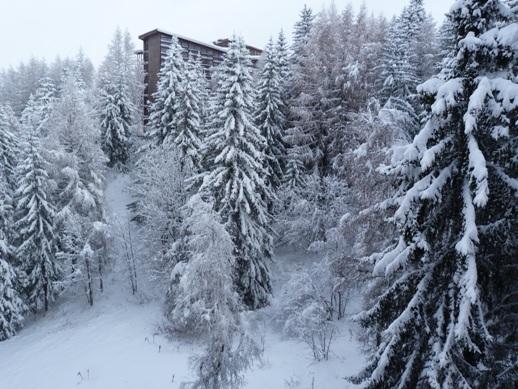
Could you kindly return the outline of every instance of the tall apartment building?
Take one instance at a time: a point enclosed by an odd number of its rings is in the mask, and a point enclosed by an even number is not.
[[[173,35],[177,38],[180,44],[185,50],[184,54],[187,59],[190,53],[200,57],[208,78],[212,69],[222,61],[224,53],[227,51],[230,41],[229,39],[220,39],[212,43],[206,43],[177,34],[158,29],[153,30],[139,36],[143,43],[143,50],[137,54],[141,57],[144,68],[144,81],[145,85],[144,96],[145,116],[147,116],[147,107],[152,100],[152,96],[157,91],[158,76],[161,66],[171,42]],[[262,54],[262,50],[251,46],[247,46],[250,52],[254,65]]]

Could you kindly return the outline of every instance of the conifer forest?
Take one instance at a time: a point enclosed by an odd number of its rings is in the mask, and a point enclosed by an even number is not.
[[[293,30],[270,31],[260,55],[252,55],[244,34],[231,33],[219,64],[208,69],[201,56],[188,51],[175,34],[163,54],[154,94],[143,98],[148,77],[137,54],[136,38],[121,26],[104,46],[104,61],[96,65],[84,52],[52,60],[35,58],[0,69],[0,389],[162,389],[171,388],[212,389],[348,389],[518,389],[518,0],[453,0],[442,21],[432,17],[424,0],[403,0],[392,18],[366,6],[330,4],[317,9],[302,4]]]

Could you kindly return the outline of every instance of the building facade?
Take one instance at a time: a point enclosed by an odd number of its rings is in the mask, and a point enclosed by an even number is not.
[[[144,116],[147,117],[149,104],[152,102],[153,96],[157,89],[159,72],[163,61],[170,46],[173,35],[178,39],[180,45],[185,49],[184,54],[186,58],[191,54],[198,56],[201,60],[202,64],[206,71],[206,75],[209,79],[211,71],[215,66],[221,63],[230,43],[230,39],[220,39],[211,44],[198,41],[178,34],[174,34],[160,29],[155,29],[139,36],[143,43],[143,50],[136,54],[141,56],[144,69]],[[247,46],[250,52],[254,64],[257,62],[263,51],[252,46]]]

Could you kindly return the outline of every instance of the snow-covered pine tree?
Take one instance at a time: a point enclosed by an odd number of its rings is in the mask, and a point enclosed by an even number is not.
[[[293,104],[294,99],[300,98],[304,91],[306,84],[310,83],[305,74],[304,64],[300,62],[307,54],[306,47],[309,41],[315,18],[311,9],[304,5],[299,18],[294,27],[292,47],[290,61],[293,78],[290,80],[288,92],[290,99],[286,106],[295,106],[287,112],[287,118],[288,122],[284,140],[287,147],[287,153],[285,182],[291,190],[295,190],[304,186],[304,176],[306,172],[304,164],[308,158],[310,151],[307,146],[308,140],[303,128],[300,124],[300,118],[304,113],[304,109],[295,109],[300,104]]]
[[[347,86],[343,84],[348,82],[352,84],[355,77],[349,77],[346,73],[351,73],[347,67],[355,68],[352,72],[361,72],[362,68],[360,51],[357,52],[358,56],[352,64],[340,53],[347,51],[347,42],[342,42],[340,38],[341,19],[335,7],[331,6],[320,13],[314,27],[303,58],[304,69],[309,76],[309,87],[294,101],[298,110],[302,109],[310,115],[308,122],[304,117],[299,123],[310,140],[308,145],[312,152],[312,157],[307,166],[322,176],[326,176],[331,173],[331,164],[335,153],[332,149],[333,139],[343,137],[343,132],[346,121],[345,115],[352,110],[352,105],[347,106],[346,100],[360,102],[362,98],[360,94],[368,89],[364,83],[357,85],[356,95],[354,99],[347,98]],[[367,44],[366,37],[357,41]],[[344,74],[346,81],[337,82]],[[365,19],[365,27],[368,31],[370,27]],[[320,51],[318,55],[310,54]]]
[[[310,159],[311,150],[308,146],[311,136],[307,132],[303,123],[311,120],[311,110],[305,110],[313,104],[309,101],[313,96],[308,91],[312,84],[309,74],[310,69],[308,69],[309,55],[308,45],[314,25],[315,17],[311,9],[304,5],[299,18],[294,27],[292,48],[290,60],[291,66],[291,75],[288,92],[289,100],[287,104],[290,108],[286,114],[288,122],[286,126],[285,141],[287,148],[287,154],[285,182],[291,190],[304,187],[304,183],[306,171],[305,163]]]
[[[413,64],[413,57],[415,54],[412,50],[411,41],[409,41],[405,29],[405,21],[400,16],[391,21],[387,36],[386,44],[383,51],[383,59],[381,76],[382,80],[381,85],[380,94],[382,105],[390,101],[394,107],[404,111],[409,109],[413,111],[410,102],[416,92],[417,80],[416,70]]]
[[[181,93],[176,96],[174,128],[174,134],[173,143],[180,152],[181,170],[184,170],[185,161],[188,160],[190,167],[199,170],[201,162],[201,141],[200,139],[203,128],[202,122],[201,101],[202,93],[201,86],[198,77],[200,77],[197,61],[191,58],[186,65],[186,70],[183,76]]]
[[[285,150],[284,160],[282,162],[285,172],[288,160],[287,159],[286,143],[284,137],[284,133],[288,124],[289,106],[288,107],[289,102],[291,79],[292,74],[291,72],[290,57],[288,44],[283,30],[281,30],[279,34],[275,45],[275,49],[277,60],[277,66],[279,75],[280,89],[280,97],[281,107],[283,115],[283,119],[281,128],[283,128],[283,142]]]
[[[73,65],[87,88],[92,88],[94,82],[95,68],[91,61],[85,54],[81,48],[76,56],[73,60]],[[57,83],[62,81],[61,77],[53,82]]]
[[[279,77],[280,81],[283,86],[283,93],[287,93],[287,88],[289,84],[290,74],[289,50],[287,40],[285,34],[282,29],[279,33],[275,46],[275,50],[276,54],[278,71],[279,71]]]
[[[98,95],[98,101],[97,101],[100,119],[102,147],[109,160],[109,166],[116,166],[123,165],[127,162],[129,149],[129,145],[130,129],[132,122],[134,107],[131,100],[130,89],[128,79],[131,77],[126,74],[126,70],[131,67],[127,63],[128,57],[124,49],[123,37],[121,31],[117,29],[109,48],[108,53],[104,61],[99,70],[97,83]]]
[[[5,268],[6,275],[10,271],[7,266],[13,267],[14,272],[18,270],[14,255],[13,240],[15,238],[14,219],[14,196],[17,186],[17,180],[16,169],[19,159],[19,143],[14,134],[18,135],[18,122],[11,108],[7,106],[0,106],[0,232],[3,249],[0,249],[0,256],[3,260],[8,262]],[[21,280],[16,279],[16,289]]]
[[[174,144],[174,141],[177,137],[177,125],[178,119],[177,115],[178,107],[183,91],[183,81],[186,75],[186,66],[183,55],[183,49],[180,45],[177,38],[173,36],[165,58],[162,64],[158,77],[157,91],[153,97],[153,102],[151,106],[150,118],[151,134],[158,144]]]
[[[265,146],[263,151],[265,155],[265,165],[268,175],[266,180],[271,190],[275,192],[282,182],[284,173],[284,165],[286,153],[283,137],[285,119],[282,98],[282,89],[280,77],[280,70],[278,62],[278,57],[272,40],[270,40],[264,51],[264,63],[259,76],[257,94],[255,122],[262,136],[266,141]],[[273,204],[269,204],[270,209]]]
[[[373,273],[386,276],[390,285],[372,307],[358,317],[363,325],[376,336],[376,351],[365,369],[355,378],[369,388],[416,387],[434,388],[515,387],[516,375],[505,382],[506,372],[516,368],[516,326],[510,327],[508,322],[517,298],[515,277],[518,246],[516,234],[518,215],[516,192],[518,188],[516,150],[517,141],[518,87],[516,83],[518,25],[506,23],[510,15],[507,7],[499,0],[461,0],[454,3],[449,15],[457,41],[451,70],[422,84],[418,89],[429,109],[429,119],[410,145],[394,155],[393,165],[386,170],[400,176],[401,185],[394,203],[397,207],[394,217],[400,233],[400,241],[377,257]]]
[[[298,167],[304,166],[303,173],[317,171],[324,176],[331,173],[332,161],[344,146],[344,131],[348,121],[348,115],[364,106],[367,102],[368,94],[372,88],[371,69],[376,67],[376,59],[379,55],[379,32],[382,23],[367,17],[367,12],[364,8],[353,23],[352,9],[341,17],[333,6],[320,13],[304,46],[299,49],[298,59],[292,69],[288,121],[286,132],[286,142],[288,146],[288,179],[292,181],[301,174],[295,174]],[[349,29],[349,34],[344,33],[343,29]]]
[[[515,20],[518,19],[518,0],[509,0],[509,5],[511,10],[514,14]]]
[[[199,103],[199,112],[201,125],[201,129],[199,133],[200,142],[202,142],[206,135],[208,125],[210,121],[209,116],[211,101],[211,93],[208,79],[207,78],[207,69],[204,68],[202,60],[200,56],[192,58],[193,64],[192,71],[193,71],[196,84],[195,90],[197,91]],[[199,158],[202,158],[201,154]]]
[[[330,141],[333,152],[333,159],[343,152],[343,148],[350,140],[345,136],[346,130],[346,126],[349,121],[350,114],[365,103],[363,98],[359,96],[359,90],[366,90],[365,85],[361,85],[362,81],[359,57],[357,49],[363,46],[366,47],[372,45],[366,41],[367,36],[356,36],[355,32],[356,26],[354,22],[354,13],[350,3],[343,12],[337,18],[333,34],[336,38],[335,48],[333,48],[336,52],[336,59],[332,68],[332,75],[334,82],[332,94],[333,100],[332,108],[329,112],[331,117],[330,124]]]
[[[406,17],[400,16],[392,20],[388,32],[386,42],[383,51],[383,57],[379,84],[381,84],[379,97],[382,103],[389,109],[396,109],[406,116],[400,115],[401,118],[405,118],[404,123],[399,124],[407,130],[409,139],[415,133],[415,129],[419,124],[418,114],[416,111],[416,87],[418,83],[417,70],[415,66],[414,58],[417,54],[414,50],[413,39],[409,38],[415,31],[409,30],[408,23],[410,23],[407,9],[403,13]]]
[[[132,107],[131,112],[131,124],[137,124],[142,123],[144,83],[143,65],[138,63],[135,53],[135,46],[131,35],[127,29],[123,34],[123,57],[124,77],[126,85],[127,95]]]
[[[336,176],[345,177],[348,169],[354,169],[347,154],[352,147],[356,147],[357,135],[351,128],[350,123],[357,111],[363,108],[372,94],[377,65],[381,50],[386,20],[370,18],[365,7],[355,16],[350,6],[340,15],[333,6],[319,14],[305,47],[300,51],[299,60],[294,66],[291,86],[289,121],[285,139],[288,146],[288,162],[286,172],[286,182],[278,196],[283,199],[283,205],[279,207],[282,214],[277,218],[281,242],[301,244],[306,248],[310,245],[319,246],[329,238],[328,234],[336,225],[338,219],[330,221],[329,212],[341,212],[347,192],[337,189],[344,184]],[[294,243],[293,237],[298,237],[299,241]]]
[[[439,51],[437,45],[435,26],[433,20],[426,14],[422,0],[411,0],[408,6],[404,8],[400,16],[392,20],[383,52],[382,70],[378,82],[380,89],[379,97],[382,103],[387,105],[388,109],[397,109],[407,115],[406,123],[410,123],[410,127],[415,129],[419,123],[419,116],[422,110],[418,102],[416,89],[417,85],[431,76],[436,69]],[[409,136],[413,137],[414,133],[407,129]],[[401,126],[408,127],[403,122]]]
[[[409,48],[411,53],[409,59],[412,66],[415,70],[415,75],[419,84],[433,75],[435,71],[438,52],[435,24],[432,17],[426,14],[424,4],[424,0],[410,0],[409,4],[403,11],[400,17],[402,24],[402,31],[408,40],[410,44]]]
[[[15,286],[17,284],[15,272],[9,261],[11,247],[5,236],[1,225],[0,228],[0,342],[14,335],[22,324],[23,316],[26,308]],[[5,183],[0,182],[0,195],[2,195],[2,187]]]
[[[438,32],[439,57],[440,59],[437,64],[438,71],[445,73],[447,68],[450,69],[450,63],[453,58],[453,54],[456,49],[456,37],[454,34],[452,23],[449,18],[445,18]]]
[[[17,168],[18,188],[15,194],[16,209],[14,226],[17,233],[16,240],[16,255],[26,276],[24,283],[24,293],[27,304],[32,310],[38,310],[42,306],[47,311],[50,303],[60,289],[57,283],[61,278],[62,274],[61,266],[56,257],[56,238],[54,232],[54,226],[55,208],[50,195],[49,182],[46,163],[40,153],[39,141],[33,133],[29,133],[24,145],[23,157]]]
[[[292,63],[297,63],[300,52],[307,43],[309,38],[315,17],[311,8],[306,5],[305,4],[302,10],[301,10],[299,19],[296,23],[294,27],[292,49]]]
[[[16,68],[12,67],[5,71],[0,73],[0,81],[1,85],[0,92],[0,100],[4,104],[8,105],[14,110],[17,117],[19,117],[21,113],[26,106],[31,94],[34,95],[42,79],[46,77],[48,72],[48,67],[44,60],[32,57],[28,62],[22,62]]]
[[[14,190],[16,186],[15,172],[15,168],[17,164],[18,152],[18,144],[16,140],[14,132],[17,131],[18,125],[17,120],[14,113],[10,107],[0,105],[0,168],[10,191]]]
[[[0,106],[0,145],[1,159],[4,164],[0,172],[0,341],[4,340],[14,335],[21,325],[25,308],[18,291],[19,281],[17,275],[13,266],[14,250],[12,246],[13,222],[12,198],[13,190],[7,179],[7,174],[12,174],[11,166],[6,166],[5,161],[10,162],[10,156],[5,154],[6,150],[8,155],[14,150],[9,148],[10,144],[6,142],[5,135],[9,135],[8,128],[2,127],[7,124],[2,115],[7,112]],[[7,144],[8,148],[4,149]]]
[[[313,27],[312,32],[306,45],[301,49],[298,63],[294,66],[292,95],[290,102],[290,126],[286,131],[286,139],[288,146],[288,162],[287,173],[288,185],[293,186],[288,190],[284,208],[294,212],[286,217],[288,229],[287,235],[297,234],[296,230],[305,236],[310,236],[314,239],[303,244],[308,245],[315,241],[324,241],[326,237],[325,218],[329,221],[325,210],[329,210],[333,199],[327,197],[329,190],[326,185],[332,182],[326,179],[332,172],[332,130],[335,139],[343,137],[340,133],[343,108],[338,97],[340,92],[335,79],[343,67],[339,30],[340,18],[335,8],[331,7],[320,13]],[[312,226],[310,231],[304,229],[303,233],[298,227],[304,225],[299,219],[301,208],[310,209]],[[294,184],[301,174],[296,172],[302,167],[302,184],[298,189]],[[292,196],[294,191],[298,198]]]
[[[483,293],[490,294],[487,317],[488,329],[493,336],[493,341],[489,360],[484,364],[490,368],[485,371],[484,385],[501,389],[518,386],[518,318],[516,314],[518,303],[518,255],[518,237],[516,233],[518,226],[518,161],[517,157],[518,143],[518,51],[516,47],[518,40],[518,3],[514,0],[510,3],[513,13],[509,21],[490,30],[481,36],[482,44],[480,56],[492,58],[493,74],[489,73],[492,87],[485,97],[487,106],[482,110],[490,113],[478,118],[477,123],[485,123],[487,116],[492,127],[480,137],[479,142],[487,146],[482,151],[487,161],[489,189],[489,199],[487,204],[477,217],[479,228],[479,257],[487,259],[481,263],[480,274],[489,285]],[[484,85],[479,83],[479,90],[483,91]],[[496,107],[492,106],[493,98],[497,103]],[[506,9],[501,9],[503,16]],[[499,58],[506,58],[501,63]],[[486,156],[487,150],[491,156]],[[499,110],[503,106],[501,115]]]
[[[129,102],[121,88],[121,84],[118,86],[114,85],[110,86],[105,85],[106,89],[100,90],[100,99],[103,105],[100,115],[101,122],[100,123],[102,131],[101,137],[102,145],[104,151],[109,161],[108,166],[117,166],[124,165],[127,161],[129,157],[129,141],[128,137],[129,129],[130,110],[127,109]]]
[[[214,199],[215,209],[221,216],[228,229],[233,241],[236,260],[235,279],[238,291],[246,306],[253,309],[267,305],[271,291],[268,263],[272,253],[271,231],[269,226],[270,218],[266,205],[273,194],[263,178],[267,176],[264,166],[265,157],[263,152],[265,140],[253,122],[254,102],[253,80],[251,74],[251,63],[248,51],[242,38],[234,37],[226,54],[218,75],[218,86],[215,101],[215,116],[211,125],[211,132],[206,139],[204,155],[206,160],[203,166],[211,168],[200,176],[203,180],[200,191],[209,193]]]
[[[52,110],[52,106],[56,96],[56,89],[53,81],[49,78],[43,78],[39,83],[39,85],[34,94],[30,96],[29,100],[21,115],[21,121],[25,131],[35,131],[36,136],[44,136],[48,133],[47,123]]]
[[[290,191],[296,190],[299,188],[304,187],[305,183],[305,177],[304,168],[303,157],[297,148],[293,147],[293,144],[288,143],[294,141],[291,139],[296,139],[297,133],[293,129],[295,128],[290,128],[289,131],[287,129],[287,134],[284,139],[289,146],[287,153],[286,169],[284,177],[285,184],[287,185]]]
[[[386,22],[384,18],[375,19],[367,17],[367,10],[363,6],[359,14],[355,17],[352,7],[348,6],[335,21],[337,25],[334,29],[336,58],[331,70],[332,74],[331,79],[334,83],[328,82],[332,88],[327,116],[329,125],[329,149],[333,163],[333,172],[343,176],[349,163],[344,160],[347,150],[354,146],[356,139],[351,136],[352,132],[349,126],[353,116],[359,111],[363,111],[373,95],[373,85],[379,71],[381,54],[385,39]]]
[[[60,250],[59,256],[67,266],[67,275],[72,283],[78,278],[84,280],[87,288],[91,283],[94,264],[86,261],[98,260],[96,268],[101,270],[103,258],[98,253],[104,251],[104,239],[99,239],[99,226],[104,223],[103,198],[104,174],[106,159],[100,145],[100,132],[93,108],[90,104],[84,83],[78,70],[67,69],[61,88],[61,96],[57,99],[49,122],[51,126],[45,145],[50,152],[50,158],[53,168],[50,174],[56,185],[54,196],[57,210],[55,223]],[[87,296],[90,304],[93,304],[93,292],[89,289]],[[93,256],[87,255],[91,252]]]

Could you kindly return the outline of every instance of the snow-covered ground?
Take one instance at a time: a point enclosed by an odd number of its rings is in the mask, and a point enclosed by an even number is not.
[[[73,299],[60,301],[49,313],[32,321],[15,337],[0,344],[0,389],[70,389],[78,386],[91,389],[152,389],[179,388],[182,381],[188,381],[192,376],[189,367],[189,357],[198,351],[197,347],[181,341],[167,339],[158,333],[162,313],[159,300],[132,296],[124,269],[124,264],[120,261],[108,276],[105,293],[97,299],[93,307],[88,306],[85,299]],[[314,362],[309,348],[301,342],[285,339],[267,323],[263,323],[265,338],[265,350],[264,361],[247,374],[247,388],[256,389],[272,388],[333,389],[353,387],[342,378],[357,372],[363,363],[363,358],[346,322],[333,345],[330,361]],[[106,192],[108,213],[123,223],[127,223],[128,215],[126,204],[132,200],[124,190],[129,178],[119,174],[111,180]],[[291,253],[282,253],[276,259],[278,274],[287,273],[300,265],[301,257]]]

